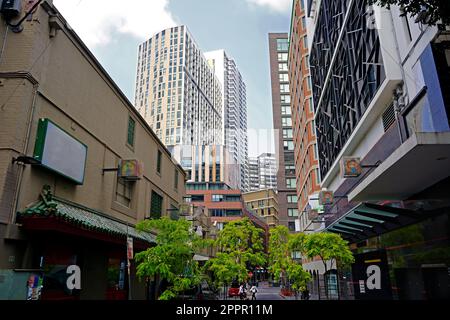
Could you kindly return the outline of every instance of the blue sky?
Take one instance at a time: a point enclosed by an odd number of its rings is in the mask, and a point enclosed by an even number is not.
[[[235,59],[247,85],[248,125],[249,129],[272,129],[272,115],[268,47],[268,32],[289,32],[291,0],[131,0],[124,2],[117,0],[108,0],[109,6],[105,7],[106,2],[101,0],[54,0],[55,4],[70,24],[85,42],[132,103],[134,98],[134,86],[138,44],[164,28],[180,24],[187,25],[203,52],[223,48]],[[255,141],[250,136],[249,147],[249,155],[253,156],[271,149],[267,142]]]

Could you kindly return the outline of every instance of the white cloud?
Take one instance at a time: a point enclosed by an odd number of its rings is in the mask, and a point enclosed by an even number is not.
[[[90,47],[105,45],[113,41],[112,36],[114,32],[136,36],[142,40],[150,38],[154,34],[166,28],[171,27],[176,25],[175,20],[168,9],[168,4],[169,0],[135,0],[131,1],[115,0],[54,0],[55,5],[70,25],[86,44]]]
[[[289,12],[292,6],[292,1],[294,0],[246,0],[248,3],[259,6],[266,7],[274,11],[282,13],[287,12]]]

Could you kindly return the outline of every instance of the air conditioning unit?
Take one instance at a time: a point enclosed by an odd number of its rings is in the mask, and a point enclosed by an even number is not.
[[[9,20],[16,17],[20,15],[21,9],[21,0],[2,0],[0,11],[0,12],[4,17],[7,20]]]

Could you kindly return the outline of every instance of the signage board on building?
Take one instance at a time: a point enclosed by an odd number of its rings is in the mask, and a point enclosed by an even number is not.
[[[352,266],[352,274],[353,278],[355,299],[360,300],[388,300],[392,299],[392,295],[386,251],[384,250],[379,250],[366,253],[355,255],[355,262]]]
[[[329,205],[333,204],[334,199],[334,195],[333,191],[331,191],[323,190],[319,192],[319,205]]]
[[[87,155],[87,146],[76,139],[57,125],[48,119],[39,119],[38,128],[34,152],[34,158],[40,161],[42,166],[69,179],[77,184],[83,184],[85,175],[85,170]]]
[[[118,176],[126,180],[139,180],[142,178],[143,170],[143,163],[137,160],[120,160],[119,165]]]
[[[317,209],[312,209],[307,211],[308,217],[309,220],[313,220],[316,219],[319,215],[319,213]]]
[[[132,237],[128,237],[127,240],[127,258],[128,260],[132,260],[134,258],[133,245],[133,239]]]
[[[361,163],[361,159],[357,157],[342,157],[340,164],[341,174],[342,178],[353,178],[358,177],[361,175],[362,171]]]

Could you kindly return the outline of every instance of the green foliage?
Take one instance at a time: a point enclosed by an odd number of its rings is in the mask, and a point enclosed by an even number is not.
[[[418,17],[418,14],[424,10],[428,13],[424,24],[435,25],[441,20],[443,24],[450,25],[450,0],[369,0],[369,4],[376,4],[385,7],[390,8],[391,5],[395,5],[402,6],[405,13],[409,13],[414,17]]]
[[[325,233],[319,232],[321,233],[313,233],[306,236],[305,237],[302,242],[302,253],[309,258],[320,257],[325,267],[326,272],[328,269],[325,261],[331,261],[331,267],[335,261],[341,266],[349,265],[354,262],[354,257],[348,246],[348,242],[342,239],[342,238],[339,234],[325,232]]]
[[[290,234],[288,228],[284,226],[280,225],[270,230],[269,247],[269,270],[273,275],[275,280],[278,281],[285,276],[287,270],[292,262],[291,253],[288,246]]]
[[[288,276],[291,284],[291,288],[295,290],[296,291],[303,290],[312,279],[310,273],[306,272],[301,265],[294,262],[290,264],[287,270]]]
[[[247,267],[252,267],[264,264],[266,259],[263,250],[262,230],[255,227],[248,218],[228,223],[218,234],[215,244],[218,248],[218,252],[215,258],[209,260],[205,265],[205,270],[211,271],[215,277],[217,285],[222,285],[230,283],[234,279],[241,281],[245,280],[248,276],[248,272]]]
[[[166,279],[169,283],[168,287],[159,298],[161,300],[166,300],[174,298],[182,291],[186,290],[199,283],[201,279],[201,271],[197,262],[193,260],[194,253],[209,244],[206,241],[190,230],[191,224],[187,221],[182,219],[175,221],[165,217],[160,219],[144,221],[138,224],[137,229],[148,232],[152,231],[157,233],[155,246],[135,255],[135,259],[138,264],[137,269],[137,274],[140,278],[151,277],[157,275],[162,279]]]
[[[299,243],[306,236],[303,234],[291,234],[286,226],[278,226],[270,230],[269,251],[269,270],[273,275],[275,280],[278,281],[286,277],[290,282],[292,289],[297,290],[307,286],[306,285],[311,279],[310,274],[304,270],[301,265],[293,260],[292,255],[293,250],[296,246],[292,244]],[[294,250],[298,252],[302,250]]]

